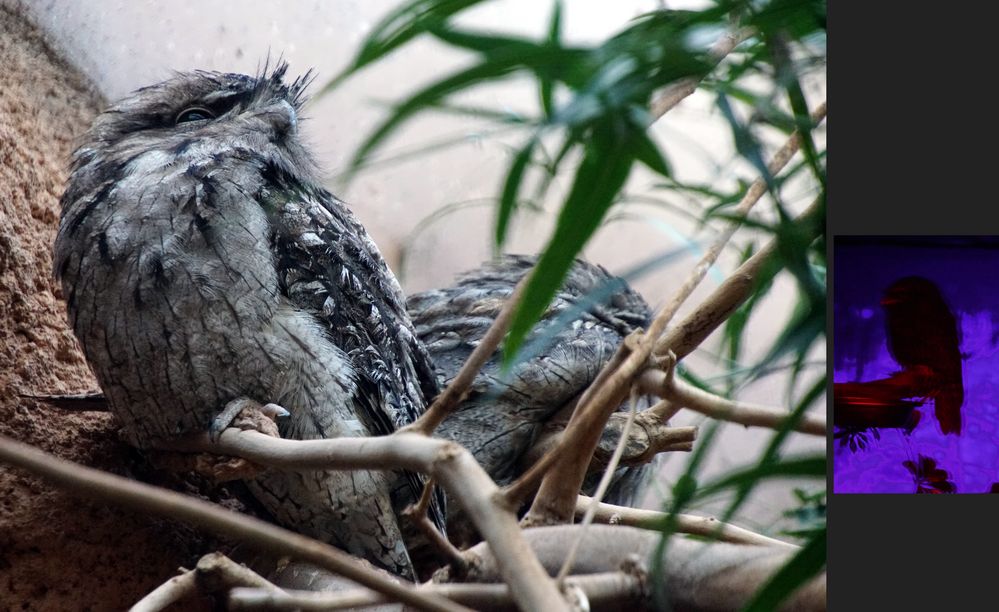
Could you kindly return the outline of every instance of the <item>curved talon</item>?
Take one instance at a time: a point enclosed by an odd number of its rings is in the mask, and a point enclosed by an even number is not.
[[[288,410],[281,406],[274,403],[269,403],[260,408],[261,413],[270,418],[276,422],[279,420],[290,416],[291,414]]]
[[[249,398],[241,397],[228,402],[221,412],[213,420],[209,428],[209,435],[210,439],[213,443],[218,442],[223,431],[228,428],[239,414],[246,408],[258,406],[258,404]]]

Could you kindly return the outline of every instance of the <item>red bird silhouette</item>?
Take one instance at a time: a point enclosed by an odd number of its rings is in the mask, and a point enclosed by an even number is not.
[[[887,289],[881,301],[886,317],[888,348],[894,358],[907,372],[918,373],[926,382],[922,394],[934,399],[936,415],[943,433],[959,435],[961,431],[961,409],[963,402],[963,388],[959,333],[956,319],[936,285],[925,277],[909,276],[898,280]]]

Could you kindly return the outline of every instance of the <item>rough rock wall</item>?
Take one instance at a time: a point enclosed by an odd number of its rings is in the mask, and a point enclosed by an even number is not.
[[[104,102],[76,71],[60,60],[12,1],[0,3],[0,163],[0,433],[71,460],[117,473],[129,473],[135,464],[122,460],[132,453],[118,441],[109,413],[68,413],[19,396],[23,393],[62,393],[95,389],[96,384],[67,325],[61,292],[51,274],[51,247],[58,223],[59,201],[74,140],[89,124]],[[0,609],[123,610],[176,571],[179,565],[191,566],[206,544],[195,532],[171,522],[154,519],[68,495],[31,476],[0,464]]]

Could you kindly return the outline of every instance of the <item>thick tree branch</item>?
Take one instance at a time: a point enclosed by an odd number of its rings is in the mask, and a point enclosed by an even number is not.
[[[325,593],[305,591],[291,591],[285,594],[276,595],[261,589],[249,588],[237,588],[230,591],[229,602],[233,610],[250,610],[269,609],[315,611],[376,605],[390,601],[374,591],[360,590],[336,593]],[[645,585],[642,577],[618,571],[566,578],[566,585],[580,589],[593,609],[620,609],[621,605],[642,603],[645,595]],[[509,587],[504,584],[442,584],[430,583],[419,587],[420,591],[438,594],[477,610],[503,611],[517,609]]]
[[[447,611],[464,609],[445,599],[420,594],[412,587],[397,583],[366,567],[352,557],[328,545],[246,515],[237,513],[198,499],[69,462],[0,435],[0,460],[37,474],[61,486],[92,498],[115,503],[140,511],[185,521],[246,542],[262,550],[307,560],[420,609]],[[239,432],[269,439],[274,439],[256,432]],[[222,438],[238,435],[227,429]]]
[[[674,536],[670,541],[668,558],[663,560],[663,575],[648,580],[663,580],[672,609],[695,611],[702,610],[720,611],[741,609],[752,597],[797,551],[785,547],[705,542]],[[575,571],[584,574],[613,571],[625,566],[649,562],[656,549],[662,534],[621,525],[591,525],[581,548]],[[525,536],[550,574],[557,572],[569,548],[575,540],[579,529],[579,525],[562,525],[525,529]],[[787,599],[782,609],[806,612],[826,609],[826,581],[824,571],[806,583]],[[496,582],[499,578],[492,553],[485,542],[468,550],[467,554],[474,559],[467,581]]]
[[[195,568],[169,580],[143,598],[131,608],[129,612],[156,612],[170,605],[199,593],[210,594],[217,594],[235,587],[251,587],[264,592],[281,595],[285,592],[246,567],[236,563],[220,553],[210,553],[199,560]]]
[[[484,539],[492,543],[501,562],[506,582],[512,586],[519,604],[526,609],[565,610],[566,603],[551,580],[546,576],[524,540],[515,514],[507,505],[497,486],[476,461],[471,453],[456,443],[401,430],[390,436],[298,441],[275,438],[255,432],[230,429],[224,432],[216,444],[204,433],[172,441],[166,446],[172,450],[232,454],[272,468],[295,470],[312,469],[406,469],[429,474],[462,505]]]

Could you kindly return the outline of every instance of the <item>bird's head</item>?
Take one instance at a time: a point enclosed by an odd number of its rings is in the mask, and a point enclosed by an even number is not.
[[[84,176],[90,172],[105,177],[109,171],[158,170],[171,165],[196,162],[224,151],[243,150],[308,176],[314,174],[315,164],[300,140],[298,130],[300,110],[306,99],[305,91],[312,79],[311,72],[286,83],[287,64],[281,61],[274,69],[266,68],[257,76],[206,71],[183,72],[159,83],[138,89],[116,103],[97,117],[73,157],[74,178],[84,188],[90,187]]]
[[[881,299],[880,303],[886,310],[919,304],[946,305],[938,286],[928,279],[918,276],[910,276],[899,279],[887,288]]]

